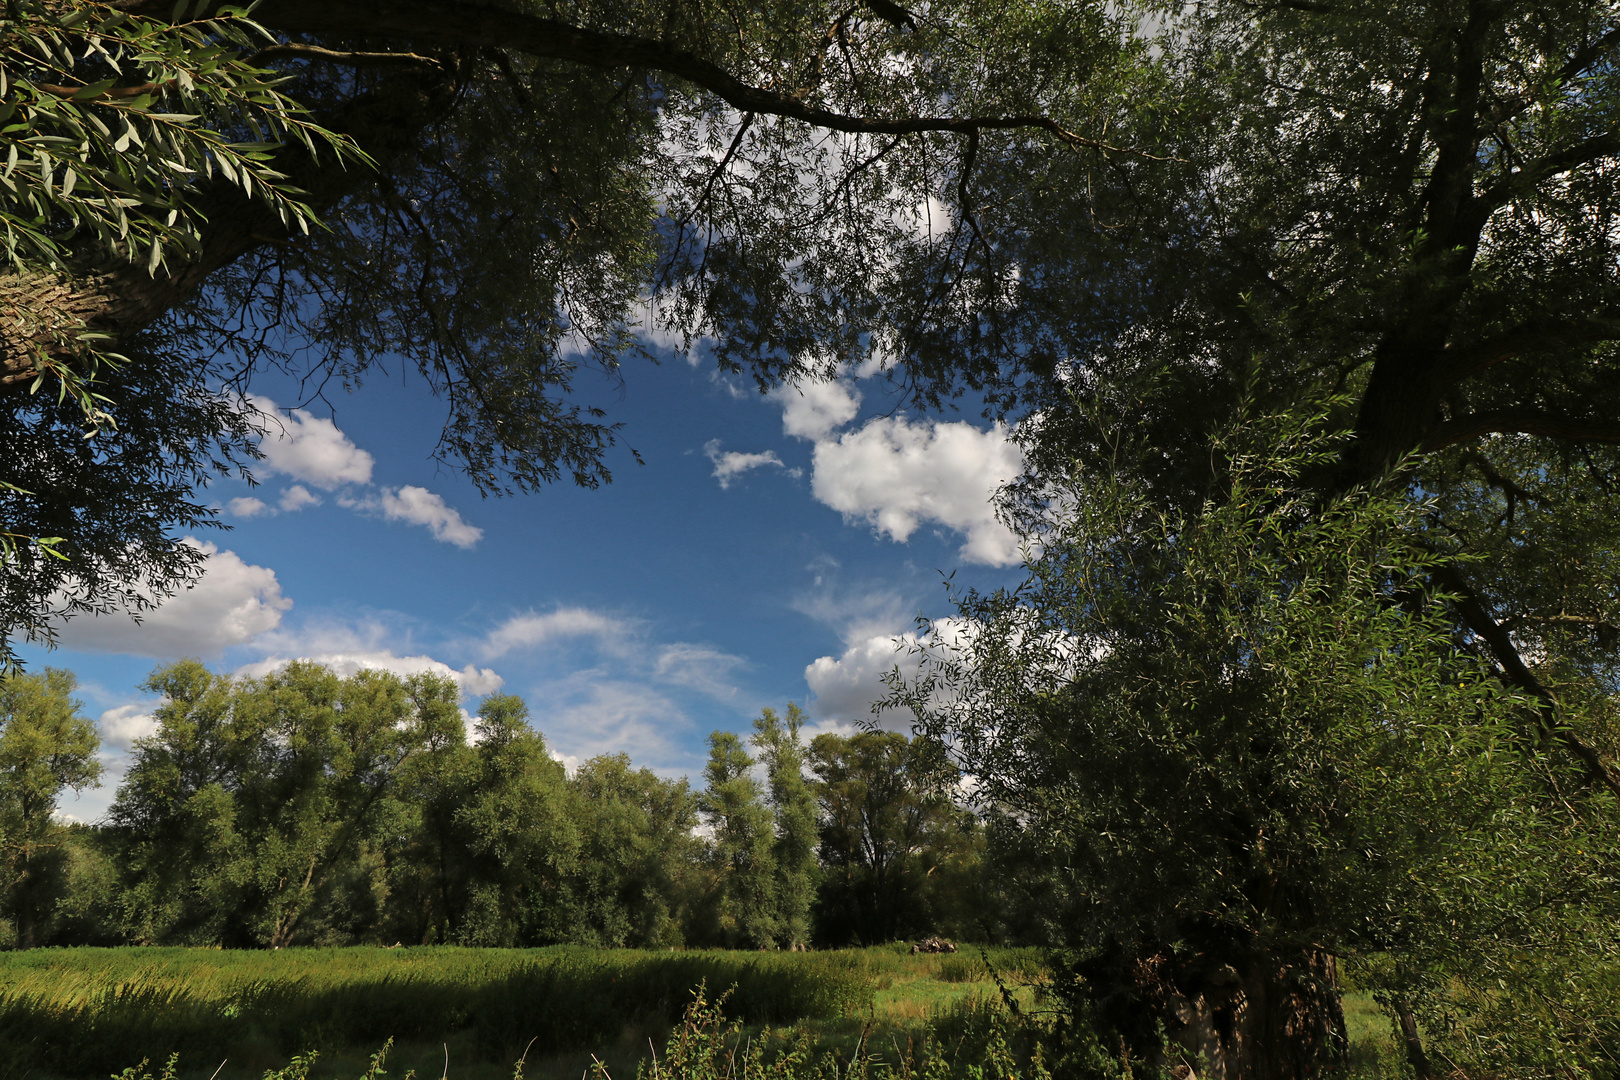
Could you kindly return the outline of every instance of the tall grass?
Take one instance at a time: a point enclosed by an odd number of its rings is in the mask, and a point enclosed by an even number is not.
[[[225,1058],[250,1045],[283,1055],[360,1044],[380,1045],[393,1036],[435,1041],[468,1031],[482,1056],[512,1061],[531,1039],[538,1054],[604,1043],[629,1023],[673,1023],[679,1019],[700,983],[719,993],[732,988],[728,1011],[749,1024],[776,1024],[853,1014],[871,1007],[872,979],[859,953],[791,954],[564,949],[352,949],[239,952],[181,949],[93,949],[43,950],[7,956],[0,965],[0,1079],[42,1072],[73,1076],[108,1075],[138,1059],[163,1060],[176,1051],[188,1060]]]

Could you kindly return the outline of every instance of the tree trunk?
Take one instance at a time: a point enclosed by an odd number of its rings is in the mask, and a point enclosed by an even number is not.
[[[1181,964],[1159,957],[1138,966],[1138,995],[1163,1025],[1166,1044],[1150,1056],[1163,1071],[1182,1080],[1314,1080],[1342,1058],[1347,1042],[1333,956],[1319,950],[1310,950],[1292,957],[1256,956],[1246,962],[1242,970],[1201,955]]]
[[[21,858],[22,868],[16,891],[16,922],[17,942],[16,947],[20,950],[31,949],[37,945],[33,898],[34,877],[31,872],[29,850],[25,847]]]

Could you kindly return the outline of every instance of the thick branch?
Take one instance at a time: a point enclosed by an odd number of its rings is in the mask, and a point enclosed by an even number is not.
[[[1046,131],[1068,145],[1124,153],[1129,151],[1077,134],[1048,117],[1036,115],[918,116],[892,118],[852,115],[806,103],[796,97],[744,83],[718,64],[670,44],[645,37],[585,28],[518,9],[465,0],[407,0],[381,5],[344,0],[266,0],[253,10],[255,19],[268,27],[289,32],[399,38],[514,50],[528,54],[602,69],[639,68],[671,74],[710,92],[738,110],[798,120],[815,127],[852,134],[908,134],[1027,129]],[[172,12],[167,0],[124,0],[120,8],[158,19]]]
[[[342,51],[304,43],[287,43],[263,48],[248,58],[248,63],[256,66],[272,60],[286,58],[318,61],[356,66],[386,65],[395,64],[441,68],[440,62],[432,58],[409,52],[386,52]]]
[[[1548,154],[1527,164],[1517,171],[1501,177],[1474,200],[1474,207],[1481,221],[1491,212],[1507,203],[1520,194],[1534,191],[1544,180],[1602,159],[1620,155],[1620,134],[1611,132],[1584,140],[1560,151]]]
[[[1603,341],[1620,340],[1620,319],[1594,317],[1577,319],[1533,320],[1464,348],[1447,350],[1442,362],[1442,380],[1453,383],[1472,376],[1498,363],[1528,351],[1545,348],[1595,344]]]
[[[1569,626],[1589,629],[1601,638],[1620,636],[1620,627],[1598,616],[1590,616],[1562,613],[1561,614],[1541,616],[1529,615],[1513,616],[1502,623],[1504,629],[1510,630],[1520,626]]]
[[[1427,453],[1489,434],[1528,434],[1581,442],[1611,444],[1620,443],[1620,422],[1581,419],[1534,410],[1524,409],[1495,411],[1462,416],[1438,424],[1428,432],[1421,445],[1421,451]]]
[[[1503,682],[1533,696],[1537,702],[1536,715],[1542,731],[1556,736],[1584,766],[1591,780],[1604,786],[1620,799],[1620,780],[1595,749],[1584,742],[1569,728],[1558,723],[1556,700],[1524,663],[1506,628],[1500,624],[1487,612],[1474,591],[1454,567],[1446,566],[1433,571],[1434,581],[1456,598],[1453,605],[1465,625],[1483,642],[1498,665]]]

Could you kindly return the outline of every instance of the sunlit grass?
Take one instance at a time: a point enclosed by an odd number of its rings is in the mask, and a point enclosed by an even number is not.
[[[0,956],[0,1039],[12,1052],[0,1066],[0,1080],[98,1080],[145,1057],[160,1064],[171,1051],[181,1051],[178,1080],[254,1080],[306,1050],[320,1051],[309,1080],[350,1080],[365,1073],[370,1056],[392,1036],[386,1074],[399,1080],[414,1071],[417,1080],[511,1080],[513,1062],[527,1050],[526,1080],[581,1080],[599,1060],[615,1080],[632,1080],[655,1046],[661,1049],[700,980],[715,996],[735,986],[725,1005],[753,1039],[767,1026],[809,1034],[820,1051],[895,1066],[931,1037],[937,1050],[954,1053],[1009,995],[1025,1014],[1047,1007],[1040,993],[1047,979],[1039,950],[1007,949],[913,956],[900,945],[805,954],[562,949],[516,950],[436,948],[231,951],[181,949],[41,950]],[[1351,1045],[1349,1076],[1371,1078],[1400,1072],[1388,1018],[1366,993],[1350,993],[1343,1002]]]

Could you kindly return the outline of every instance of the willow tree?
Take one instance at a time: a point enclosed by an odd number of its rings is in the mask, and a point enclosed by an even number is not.
[[[1049,918],[1066,960],[1059,983],[1076,1029],[1098,1045],[1162,1069],[1216,1077],[1291,1080],[1319,1075],[1344,1061],[1348,1035],[1340,1002],[1342,964],[1387,1007],[1414,1074],[1605,1075],[1619,1030],[1610,1004],[1620,969],[1614,884],[1620,861],[1608,792],[1584,786],[1584,765],[1535,733],[1534,700],[1495,679],[1488,661],[1458,639],[1433,571],[1455,559],[1424,542],[1425,505],[1394,484],[1324,497],[1307,478],[1341,459],[1347,439],[1328,436],[1323,413],[1268,417],[1245,413],[1211,445],[1213,478],[1192,510],[1168,509],[1129,474],[1106,478],[1077,469],[1051,484],[1062,495],[1017,590],[960,598],[965,631],[933,644],[920,681],[898,687],[892,703],[914,707],[920,727],[956,755],[978,801],[998,809],[1000,843],[1045,871]]]
[[[1410,583],[1383,601],[1438,621],[1460,656],[1515,693],[1516,748],[1532,781],[1497,775],[1502,792],[1537,783],[1540,811],[1562,806],[1572,831],[1611,828],[1620,795],[1613,716],[1620,568],[1616,535],[1616,337],[1620,332],[1615,105],[1620,13],[1611,3],[1432,3],[1402,6],[1282,2],[1274,4],[1213,3],[1165,10],[1160,62],[1178,87],[1157,160],[1133,159],[1125,185],[1090,201],[1119,246],[1061,244],[1064,225],[1034,226],[1024,249],[1075,252],[1071,300],[1045,309],[1061,377],[1048,383],[1050,405],[1026,426],[1032,475],[1011,510],[1038,534],[1092,483],[1128,492],[1167,521],[1193,522],[1230,478],[1218,446],[1247,401],[1280,414],[1327,397],[1344,441],[1289,482],[1304,506],[1330,507],[1356,490],[1409,502],[1396,519],[1412,554]],[[1458,1012],[1417,990],[1425,962],[1413,962],[1389,999],[1418,1072],[1444,1067],[1421,1053],[1424,1011],[1437,1032]],[[1215,993],[1192,949],[1137,953],[1165,961],[1137,975],[1165,990],[1156,1009]],[[1080,296],[1094,281],[1079,253],[1107,261],[1116,292],[1135,282],[1123,317]],[[1522,1027],[1502,1056],[1534,1055],[1579,1030],[1578,1009],[1531,1036]],[[1443,719],[1459,742],[1495,738],[1487,710],[1460,709]],[[1462,809],[1430,819],[1437,844],[1462,836],[1480,820]],[[1330,661],[1295,653],[1296,677],[1333,670]],[[1446,665],[1427,674],[1434,700],[1451,692]],[[1287,702],[1272,700],[1276,714],[1242,712],[1260,727],[1284,720]],[[1165,648],[1170,625],[1130,624]],[[1599,859],[1586,881],[1606,882],[1614,863]],[[1192,818],[1182,818],[1189,844],[1206,835]],[[1568,875],[1571,896],[1585,896],[1581,874]],[[1113,967],[1115,986],[1137,978]],[[1304,1073],[1325,1060],[1306,1053]]]
[[[1370,483],[1404,460],[1413,489],[1434,499],[1421,525],[1435,550],[1470,553],[1431,570],[1460,631],[1507,682],[1539,701],[1544,730],[1601,785],[1620,796],[1611,745],[1560,720],[1560,700],[1612,684],[1619,565],[1612,527],[1620,427],[1614,424],[1620,305],[1616,105],[1620,10],[1608,3],[1432,3],[1389,9],[1357,2],[1285,3],[1213,3],[1169,15],[1162,64],[1178,75],[1180,122],[1161,146],[1162,162],[1140,161],[1113,218],[1140,262],[1112,264],[1137,282],[1144,297],[1124,333],[1105,316],[1083,315],[1065,324],[1073,365],[1030,432],[1036,474],[1063,475],[1075,459],[1096,470],[1129,470],[1168,507],[1193,508],[1211,481],[1209,439],[1235,416],[1242,388],[1259,385],[1270,408],[1340,394],[1338,422],[1352,433],[1338,460],[1309,479],[1326,494]],[[1118,434],[1129,429],[1161,453],[1121,454]]]
[[[0,20],[0,75],[7,266],[0,275],[8,316],[0,333],[0,529],[5,535],[0,641],[49,640],[59,614],[147,606],[199,571],[201,553],[177,537],[213,520],[196,488],[215,474],[250,467],[256,430],[272,420],[244,410],[238,393],[267,365],[308,375],[310,387],[359,384],[386,365],[414,370],[446,407],[440,452],[485,492],[527,491],[563,477],[590,487],[610,478],[617,427],[574,388],[581,367],[618,375],[625,358],[648,355],[645,331],[670,332],[765,386],[826,373],[870,353],[913,356],[898,339],[920,334],[934,343],[905,362],[921,387],[948,394],[958,374],[951,342],[979,308],[1010,303],[1001,279],[980,281],[976,263],[992,239],[979,227],[975,176],[984,164],[1022,146],[1045,156],[1105,155],[1121,36],[1102,6],[942,3],[915,14],[887,2],[809,4],[430,2],[391,4],[265,0],[250,13],[212,2],[25,0]],[[886,313],[905,307],[916,324],[903,335]]]

